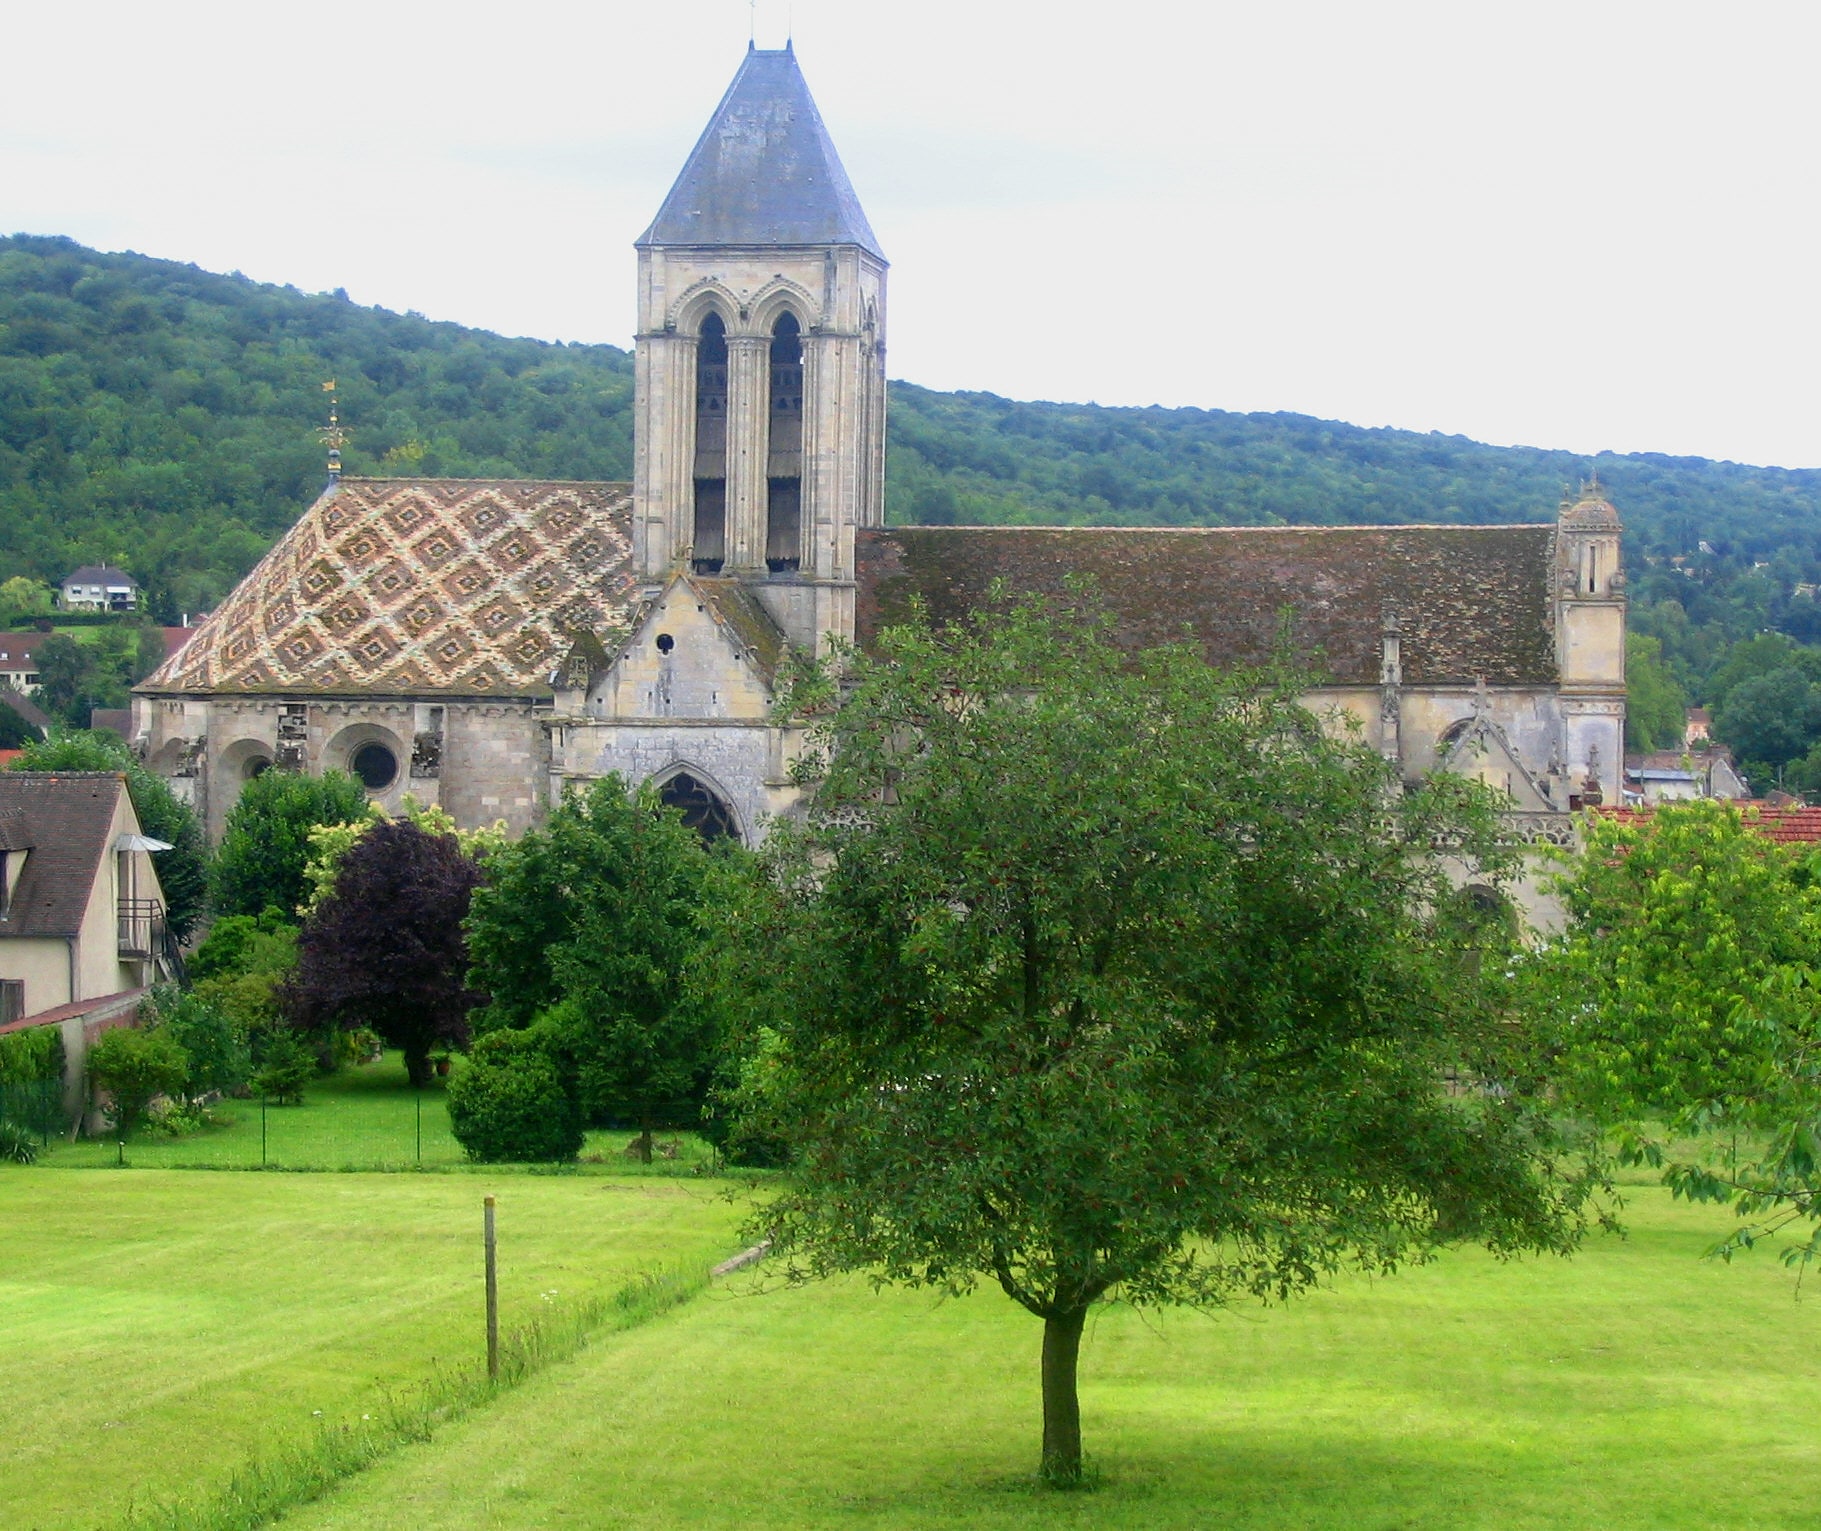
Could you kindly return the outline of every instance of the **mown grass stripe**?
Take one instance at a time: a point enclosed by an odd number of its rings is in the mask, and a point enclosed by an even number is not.
[[[520,1326],[502,1337],[500,1374],[490,1382],[483,1366],[442,1370],[402,1393],[388,1393],[357,1421],[322,1424],[312,1433],[245,1464],[222,1483],[196,1494],[131,1505],[116,1525],[119,1531],[253,1531],[320,1496],[405,1446],[430,1440],[440,1427],[464,1417],[552,1365],[575,1356],[595,1337],[637,1327],[689,1301],[709,1285],[709,1271],[681,1267],[643,1275],[613,1290]]]

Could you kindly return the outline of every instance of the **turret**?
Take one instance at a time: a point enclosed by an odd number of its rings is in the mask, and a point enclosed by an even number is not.
[[[1573,779],[1586,778],[1597,785],[1604,802],[1621,801],[1625,695],[1625,578],[1620,559],[1621,523],[1596,476],[1583,485],[1577,496],[1564,496],[1559,515],[1556,539],[1556,644],[1563,717],[1562,759]]]

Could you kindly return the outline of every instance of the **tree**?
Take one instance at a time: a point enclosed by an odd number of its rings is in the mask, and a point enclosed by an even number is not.
[[[155,854],[155,868],[164,897],[168,928],[178,941],[186,940],[203,913],[208,892],[208,857],[202,830],[189,806],[176,797],[168,782],[145,766],[116,736],[105,732],[71,731],[54,733],[51,738],[27,745],[13,768],[32,771],[106,771],[123,773],[141,832],[173,847]]]
[[[489,858],[489,886],[477,894],[471,923],[472,983],[490,997],[478,1020],[482,1030],[527,1026],[540,1017],[560,1041],[587,1117],[628,1116],[639,1125],[641,1157],[650,1162],[652,1130],[664,1119],[698,1106],[712,1069],[715,1031],[710,1008],[689,1001],[684,975],[701,938],[699,921],[711,858],[698,836],[646,786],[633,797],[615,774],[561,803],[544,827]]]
[[[463,983],[469,961],[462,927],[482,873],[451,836],[431,834],[402,819],[378,825],[361,836],[342,857],[332,893],[314,907],[299,933],[297,971],[286,1001],[295,1024],[319,1032],[365,1025],[403,1052],[410,1081],[421,1089],[430,1079],[429,1053],[436,1045],[463,1047],[468,1039],[467,1015],[476,998]]]
[[[239,1093],[246,1086],[252,1067],[247,1028],[234,1015],[193,991],[187,993],[171,985],[158,988],[146,1002],[143,1025],[174,1040],[182,1049],[188,1062],[182,1089],[191,1100],[214,1092],[226,1095]]]
[[[131,1135],[144,1118],[151,1102],[160,1095],[175,1095],[183,1089],[191,1062],[176,1038],[163,1031],[121,1027],[105,1032],[89,1050],[87,1067],[91,1082],[111,1097],[110,1120],[123,1139]]]
[[[12,627],[29,618],[48,615],[52,609],[51,591],[42,582],[23,576],[15,576],[0,582],[0,627]]]
[[[73,717],[72,712],[90,671],[91,660],[83,645],[64,634],[58,633],[46,638],[35,647],[34,662],[39,676],[38,695],[45,707],[76,727],[87,721]]]
[[[758,1218],[792,1279],[865,1269],[877,1280],[962,1293],[987,1280],[1042,1320],[1043,1476],[1060,1487],[1082,1479],[1076,1368],[1083,1325],[1097,1301],[1218,1306],[1239,1298],[1284,1299],[1346,1265],[1386,1272],[1449,1241],[1475,1240],[1498,1252],[1570,1250],[1582,1233],[1598,1173],[1574,1159],[1537,1098],[1523,1036],[1487,1004],[1475,943],[1436,849],[1494,881],[1507,863],[1490,794],[1455,777],[1400,795],[1394,767],[1351,737],[1331,738],[1297,702],[1296,676],[1222,676],[1185,648],[1125,654],[1100,616],[1027,604],[984,612],[968,630],[893,629],[876,659],[854,659],[848,700],[821,731],[826,772],[805,826],[776,825],[768,842],[769,892],[735,911],[728,973],[742,1024],[769,1030],[767,1125],[794,1148],[791,1181]],[[1445,1071],[1480,1086],[1444,1093]]]
[[[1747,763],[1760,763],[1774,770],[1804,756],[1821,731],[1821,689],[1813,685],[1801,667],[1791,665],[1741,682],[1731,689],[1716,719],[1716,731]]]
[[[19,749],[38,742],[43,738],[42,730],[9,705],[5,696],[0,695],[0,749]]]
[[[315,778],[271,769],[246,784],[227,819],[210,880],[213,908],[218,915],[243,914],[257,916],[272,907],[293,918],[309,894],[305,873],[311,854],[310,830],[367,818],[369,809],[365,788],[355,777],[333,770]]]
[[[1686,718],[1686,696],[1663,661],[1661,641],[1644,635],[1631,635],[1626,651],[1626,726],[1628,747],[1643,752],[1676,747],[1682,744]]]
[[[1536,1013],[1560,1016],[1560,1087],[1566,1102],[1626,1131],[1629,1157],[1663,1167],[1666,1184],[1690,1199],[1730,1202],[1743,1221],[1719,1251],[1728,1255],[1805,1218],[1818,1226],[1790,1256],[1807,1262],[1821,1255],[1821,1028],[1821,857],[1797,855],[1771,840],[1730,804],[1700,801],[1661,807],[1641,823],[1592,819],[1566,886],[1571,919],[1567,932],[1528,964],[1526,978],[1543,996]]]

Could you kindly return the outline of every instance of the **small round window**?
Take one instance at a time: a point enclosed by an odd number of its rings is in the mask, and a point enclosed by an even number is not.
[[[659,633],[656,639],[656,646],[661,654],[667,655],[671,653],[675,646],[675,639],[670,633]]]
[[[377,741],[361,745],[354,753],[350,762],[351,771],[371,791],[380,791],[390,786],[397,777],[397,758],[389,748]]]

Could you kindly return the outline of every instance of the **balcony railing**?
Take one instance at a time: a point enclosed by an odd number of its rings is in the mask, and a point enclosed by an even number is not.
[[[120,956],[142,958],[163,957],[168,944],[164,905],[158,899],[120,899],[118,910],[118,951]]]

